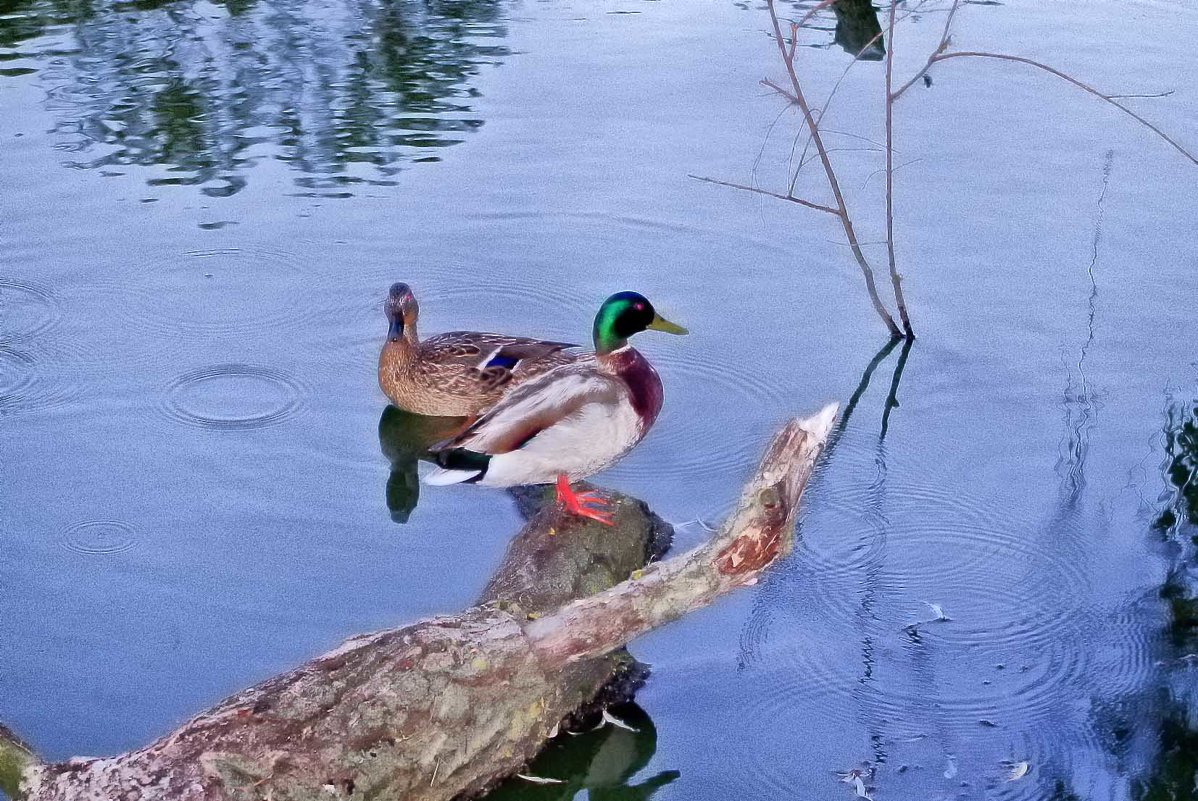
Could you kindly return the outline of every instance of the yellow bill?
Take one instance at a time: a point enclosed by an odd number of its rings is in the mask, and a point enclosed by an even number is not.
[[[678,335],[684,335],[689,333],[687,329],[665,319],[656,313],[653,321],[648,325],[648,329],[655,330]]]

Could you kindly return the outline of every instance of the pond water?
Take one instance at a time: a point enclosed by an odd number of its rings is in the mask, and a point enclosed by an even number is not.
[[[639,289],[693,336],[638,338],[666,383],[666,409],[648,440],[598,481],[640,497],[677,526],[676,548],[697,544],[726,511],[769,434],[785,417],[854,397],[852,411],[806,496],[799,550],[761,583],[632,645],[655,672],[626,716],[641,731],[604,730],[557,749],[533,769],[567,784],[520,789],[521,798],[847,798],[1198,799],[1194,573],[1198,258],[1198,167],[1106,104],[1018,64],[961,60],[938,65],[896,108],[896,251],[919,339],[912,348],[887,345],[834,219],[815,211],[687,178],[690,174],[784,189],[798,121],[758,80],[783,77],[764,8],[753,2],[414,0],[5,0],[0,18],[0,717],[51,758],[113,753],[147,742],[218,699],[361,632],[465,607],[480,591],[521,518],[507,494],[470,487],[420,488],[416,507],[374,372],[387,285],[407,280],[421,298],[425,333],[462,326],[585,340],[597,302],[617,289]],[[1198,99],[1192,50],[1198,8],[1179,0],[1044,2],[964,3],[953,26],[955,47],[1006,51],[1057,64],[1125,100],[1192,150],[1198,149]],[[880,61],[861,60],[844,79],[826,122],[844,186],[869,254],[882,264]],[[822,13],[802,36],[801,71],[820,99],[847,69],[865,19]],[[947,4],[922,3],[898,27],[895,72],[911,76],[938,42]],[[816,163],[797,182],[803,194],[826,199]]]

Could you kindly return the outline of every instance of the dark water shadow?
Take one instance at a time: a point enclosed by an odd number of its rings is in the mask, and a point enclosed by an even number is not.
[[[404,411],[389,404],[381,415],[378,426],[380,449],[391,465],[386,487],[386,504],[392,520],[399,524],[407,523],[419,500],[420,483],[418,473],[418,461],[433,461],[428,453],[429,446],[458,432],[466,422],[465,418],[423,416]]]
[[[1168,607],[1163,639],[1164,650],[1158,686],[1147,702],[1148,714],[1141,714],[1141,721],[1148,721],[1151,729],[1140,734],[1157,747],[1148,769],[1133,787],[1136,801],[1192,801],[1198,798],[1198,399],[1170,402],[1164,427],[1164,458],[1161,466],[1165,495],[1151,526],[1154,538],[1168,558],[1168,569],[1158,594]]]
[[[857,386],[846,405],[829,440],[826,450],[830,456],[847,427],[862,398],[868,390],[873,377],[877,369],[901,343],[901,348],[892,373],[888,395],[883,406],[879,436],[879,440],[884,440],[889,428],[890,415],[892,410],[899,407],[898,392],[909,355],[915,341],[910,339],[889,339],[879,350],[867,364]]]
[[[253,166],[264,159],[282,161],[298,172],[296,195],[346,197],[363,187],[388,184],[404,163],[439,160],[438,150],[458,142],[484,122],[471,106],[477,93],[469,82],[484,64],[495,64],[508,53],[498,40],[505,35],[501,0],[340,0],[332,5],[314,0],[230,0],[217,6],[152,0],[105,2],[98,0],[10,0],[0,17],[0,81],[34,73],[47,90],[47,106],[57,120],[55,130],[70,165],[119,175],[124,167],[157,168],[146,174],[149,186],[195,186],[210,198],[236,194],[246,186]]]
[[[542,784],[513,776],[484,797],[488,801],[562,801],[584,797],[594,801],[644,801],[653,797],[659,789],[671,783],[681,775],[677,770],[666,770],[637,781],[632,778],[648,764],[656,752],[657,732],[652,720],[638,705],[630,703],[611,707],[610,712],[620,723],[603,722],[596,728],[576,734],[563,732],[551,741],[529,766],[526,775],[553,782]]]
[[[877,11],[870,0],[838,0],[832,5],[836,18],[834,43],[842,48],[848,54],[864,61],[881,61],[885,56],[885,46]]]

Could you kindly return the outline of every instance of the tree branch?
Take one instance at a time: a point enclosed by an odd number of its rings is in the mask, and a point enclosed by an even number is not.
[[[838,406],[833,403],[805,421],[792,420],[773,440],[755,476],[747,483],[736,511],[710,542],[684,555],[650,566],[633,578],[599,594],[570,603],[556,613],[530,623],[525,630],[542,663],[552,670],[571,662],[607,652],[637,636],[707,604],[736,587],[755,583],[761,571],[792,548],[795,516],[799,499],[831,430]]]
[[[775,5],[775,0],[766,0],[770,15],[776,44],[784,62],[790,81],[790,92],[788,96],[800,109],[820,158],[830,188],[834,197],[837,212],[854,256],[863,274],[871,302],[876,312],[886,325],[892,337],[901,337],[902,333],[878,295],[874,273],[872,268],[861,249],[835,173],[815,120],[804,96],[793,58],[788,57],[788,52]]]
[[[901,285],[901,277],[897,271],[894,242],[893,181],[893,101],[891,92],[893,75],[894,35],[897,0],[891,0],[888,18],[888,46],[886,50],[885,79],[885,134],[886,138],[885,157],[885,203],[887,256],[889,273],[898,311],[907,339],[912,339],[914,335]],[[950,23],[952,13],[955,9],[955,3],[950,13]]]
[[[939,43],[923,67],[896,92],[890,92],[888,86],[888,98],[892,101],[896,100],[921,78],[925,75],[934,62],[935,57],[945,52],[951,43],[951,26],[961,0],[954,0],[947,15],[945,23]]]
[[[1117,100],[1115,95],[1104,94],[1092,86],[1058,69],[1044,63],[1025,57],[985,51],[955,51],[935,54],[929,58],[929,66],[934,63],[957,58],[977,58],[997,60],[1025,64],[1055,76],[1113,106],[1132,118],[1151,131],[1171,146],[1191,162],[1198,166],[1198,156],[1191,152],[1157,126]],[[895,94],[896,98],[905,90],[905,86]]]
[[[689,178],[703,182],[755,193],[798,204],[816,210],[839,216],[839,212],[834,208],[789,195],[785,195],[760,188],[691,174],[687,174]]]

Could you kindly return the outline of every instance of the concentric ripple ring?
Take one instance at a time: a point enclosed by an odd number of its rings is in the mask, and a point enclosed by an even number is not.
[[[215,430],[242,430],[268,427],[284,422],[299,413],[303,406],[304,387],[290,375],[282,371],[253,365],[233,363],[207,366],[184,373],[172,381],[167,390],[163,410],[169,420],[197,427]],[[247,409],[246,402],[253,402]]]

